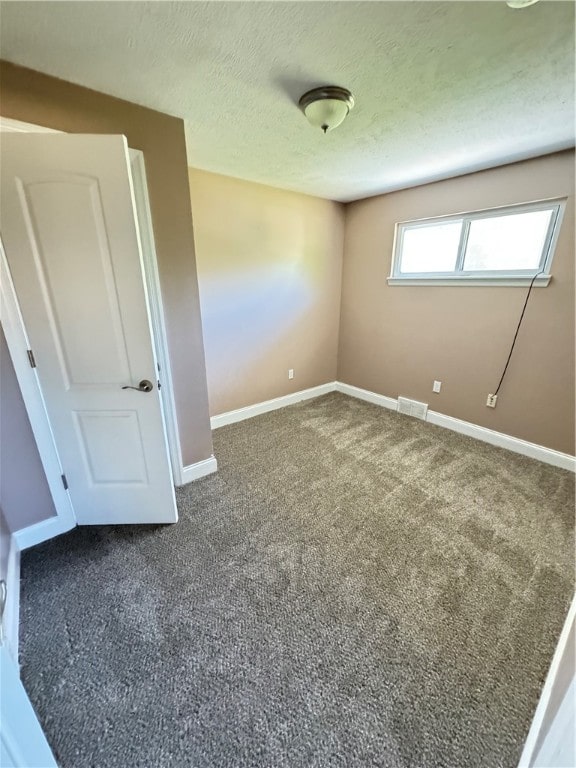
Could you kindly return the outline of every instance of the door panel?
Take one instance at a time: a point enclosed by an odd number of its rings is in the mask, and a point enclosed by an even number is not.
[[[157,377],[147,306],[126,141],[124,137],[50,134],[8,134],[2,136],[1,229],[6,255],[37,364],[37,370],[76,515],[79,523],[174,522],[177,518],[160,399],[156,384],[149,393],[125,388],[147,378],[155,384]]]
[[[104,384],[131,378],[122,331],[121,318],[97,180],[71,176],[56,183],[42,182],[23,184],[19,178],[16,182],[27,227],[27,237],[34,247],[35,268],[41,285],[45,307],[52,328],[66,386]],[[82,290],[82,311],[78,312],[78,293],[69,286],[89,286],[89,290]],[[88,355],[85,341],[87,337],[91,341]],[[98,335],[91,334],[94,327],[98,327]]]

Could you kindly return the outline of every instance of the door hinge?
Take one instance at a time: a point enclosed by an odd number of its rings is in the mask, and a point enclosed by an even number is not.
[[[68,484],[67,479],[65,474],[62,474],[61,477],[64,489],[67,490],[68,490]]]
[[[159,390],[161,389],[161,385],[160,380],[157,381],[158,389]]]
[[[30,365],[32,368],[36,368],[36,363],[32,349],[28,349],[27,351],[27,355],[29,360]]]

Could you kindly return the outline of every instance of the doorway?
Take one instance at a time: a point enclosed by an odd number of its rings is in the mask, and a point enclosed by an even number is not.
[[[79,514],[72,503],[72,516],[70,512],[70,492],[66,485],[70,482],[66,472],[58,473],[62,446],[54,443],[53,422],[55,417],[49,418],[46,412],[42,415],[43,393],[37,370],[31,371],[22,365],[21,354],[17,365],[17,348],[30,347],[30,342],[26,333],[26,324],[22,323],[15,290],[12,296],[6,296],[14,286],[12,282],[7,259],[3,258],[3,272],[2,279],[3,301],[2,323],[7,336],[11,354],[17,373],[22,392],[34,431],[36,440],[48,479],[52,479],[51,490],[57,509],[59,519],[48,521],[21,544],[28,546],[72,527],[75,523],[74,517],[81,523],[93,524],[111,522],[172,522],[176,519],[175,510],[172,518],[167,519],[161,514],[153,513],[147,517],[140,503],[126,503],[126,494],[124,502],[118,505],[115,512],[103,514],[99,511],[95,514],[94,509],[100,510],[98,504],[92,506],[92,513],[86,514],[83,499],[76,503],[76,507],[82,507],[85,511]],[[166,449],[166,438],[168,439],[169,459],[165,456],[168,472],[176,484],[181,484],[181,470],[182,466],[167,352],[162,308],[147,195],[144,164],[142,153],[130,151],[127,175],[127,182],[132,190],[132,205],[137,209],[139,226],[135,236],[138,251],[142,252],[142,261],[145,283],[143,290],[151,330],[153,367],[148,365],[147,370],[156,398],[159,402],[159,412],[162,423],[162,440],[146,440],[148,444],[163,442]],[[115,415],[113,423],[110,417],[107,422],[119,425],[112,433],[113,440],[107,442],[106,431],[103,427],[103,415],[110,415],[110,409],[103,408],[97,409],[97,415],[87,413],[86,409],[75,407],[74,411],[77,422],[77,434],[82,436],[84,445],[78,453],[84,452],[83,463],[92,473],[88,483],[92,491],[98,486],[109,498],[116,492],[112,489],[126,491],[125,485],[132,486],[127,498],[137,497],[138,493],[133,493],[139,484],[144,492],[139,495],[143,498],[150,495],[146,490],[145,476],[150,475],[151,468],[154,472],[162,461],[157,455],[138,463],[127,447],[145,443],[142,434],[137,434],[142,419],[137,416],[138,407],[133,401],[130,407],[126,406],[124,413]],[[61,359],[63,350],[69,357],[70,349],[70,338],[66,339],[62,336],[71,335],[66,329],[62,335],[62,328],[68,329],[76,323],[76,318],[69,316],[65,318],[59,317],[60,322],[55,354],[49,356],[57,359],[59,346]],[[88,363],[85,355],[76,354],[76,360],[71,367],[76,367],[75,375],[80,388],[92,387],[91,394],[94,395],[94,383],[90,384],[86,379],[84,368],[92,366],[92,354]],[[49,139],[48,144],[67,142],[81,142],[83,138],[76,135],[66,136],[61,133],[59,139]],[[34,128],[9,121],[8,130],[22,133]],[[128,474],[124,477],[120,471],[120,460],[127,456],[129,460],[124,463]],[[66,376],[69,382],[62,388],[70,390],[70,361],[68,359]],[[138,390],[138,382],[124,381],[123,386],[130,387],[136,385]],[[62,314],[59,308],[53,304],[52,315]],[[115,446],[117,451],[116,458],[110,456],[111,452],[110,448]],[[58,190],[61,194],[64,188],[59,178]],[[42,208],[42,194],[35,202]],[[48,181],[44,178],[42,190],[46,191]],[[171,479],[169,483],[170,493],[173,500],[173,489]],[[108,137],[91,137],[98,142]],[[32,316],[28,323],[39,325]],[[58,133],[51,131],[39,129],[43,133]],[[133,390],[124,392],[122,396],[130,395]],[[94,292],[94,283],[89,291],[91,296]],[[53,198],[56,187],[52,187],[51,198]],[[73,197],[68,199],[67,206],[71,205]],[[40,187],[37,183],[34,191],[38,192]],[[144,403],[145,399],[140,397],[139,402]],[[164,481],[165,494],[168,486]],[[160,508],[165,508],[166,504],[160,504]],[[21,292],[23,283],[20,275]],[[117,325],[123,328],[121,320]],[[134,391],[133,398],[139,398]],[[113,137],[119,142],[121,137]],[[125,326],[133,321],[125,321]],[[4,119],[2,129],[6,128]],[[42,137],[36,137],[42,143]],[[36,307],[42,302],[36,301]],[[125,269],[117,265],[117,269]],[[126,512],[132,508],[131,514]],[[59,480],[64,486],[59,486]],[[70,443],[69,439],[63,443]],[[44,149],[40,154],[45,154]],[[51,291],[45,290],[45,294]]]

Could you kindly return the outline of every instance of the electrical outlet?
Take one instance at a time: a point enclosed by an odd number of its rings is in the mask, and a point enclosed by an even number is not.
[[[433,383],[433,392],[438,393],[440,393],[441,389],[442,382],[440,381],[435,380]]]
[[[288,372],[288,379],[293,379],[294,377],[294,369],[289,369]]]
[[[497,403],[497,395],[493,394],[488,394],[487,400],[486,403],[487,407],[495,408]]]

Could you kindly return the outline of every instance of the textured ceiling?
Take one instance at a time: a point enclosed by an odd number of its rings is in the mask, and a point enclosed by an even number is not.
[[[186,119],[189,164],[200,168],[338,200],[351,200],[573,146],[574,142],[574,3],[548,0],[523,10],[512,10],[502,2],[2,2],[1,11],[0,54],[4,59]],[[353,91],[357,105],[343,125],[326,135],[310,127],[295,104],[306,89],[323,84],[343,85]]]

